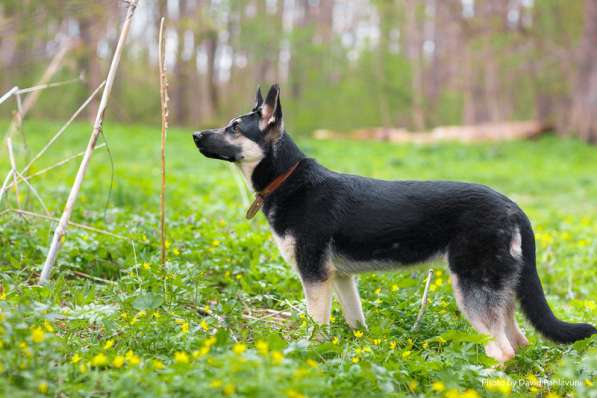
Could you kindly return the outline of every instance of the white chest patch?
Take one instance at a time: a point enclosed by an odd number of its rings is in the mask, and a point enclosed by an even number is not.
[[[293,236],[289,234],[282,236],[277,235],[272,229],[272,234],[281,254],[284,259],[291,267],[297,273],[296,256],[296,242]]]

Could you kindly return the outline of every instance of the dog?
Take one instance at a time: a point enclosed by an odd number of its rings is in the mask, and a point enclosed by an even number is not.
[[[513,358],[518,349],[528,344],[515,319],[515,299],[531,324],[547,338],[559,343],[569,343],[595,335],[597,330],[590,324],[564,322],[556,318],[546,300],[536,268],[534,234],[529,219],[516,203],[505,196],[483,185],[442,181],[386,181],[333,172],[304,155],[285,130],[278,85],[272,85],[264,101],[259,88],[256,94],[256,104],[250,112],[234,118],[223,128],[194,132],[193,138],[198,150],[206,157],[235,163],[257,195],[247,214],[249,219],[262,209],[283,257],[298,274],[302,283],[309,316],[320,325],[329,325],[333,290],[342,307],[345,320],[351,328],[366,327],[355,276],[361,272],[395,270],[407,265],[423,263],[439,256],[447,258],[453,289],[458,307],[476,330],[491,337],[485,348],[486,354],[501,363]]]

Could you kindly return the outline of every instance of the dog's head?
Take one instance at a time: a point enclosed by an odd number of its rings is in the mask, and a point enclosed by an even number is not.
[[[193,134],[194,142],[201,153],[206,157],[240,163],[256,163],[263,159],[282,135],[284,131],[279,85],[275,84],[271,87],[264,101],[259,88],[256,94],[256,103],[251,112],[234,118],[223,128],[198,131]]]

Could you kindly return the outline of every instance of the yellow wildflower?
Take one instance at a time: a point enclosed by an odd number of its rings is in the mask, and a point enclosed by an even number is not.
[[[446,392],[444,396],[446,398],[457,398],[461,397],[461,395],[459,391],[455,389],[451,389],[447,391]]]
[[[163,362],[161,360],[157,359],[153,359],[152,361],[152,365],[155,370],[160,370],[165,368],[165,366]]]
[[[115,368],[120,368],[124,365],[125,361],[125,357],[121,356],[122,355],[118,355],[113,359],[112,364],[112,366]]]
[[[395,349],[397,345],[396,341],[391,341],[389,344],[391,350],[394,350]]]
[[[376,295],[380,295],[382,291],[382,289],[380,288],[376,288],[374,292]]]
[[[373,344],[377,346],[380,345],[381,341],[381,339],[377,338],[372,340]]]
[[[39,382],[38,389],[39,393],[43,394],[47,394],[48,390],[48,384],[45,382],[41,382],[40,384]]]
[[[585,379],[584,381],[585,385],[589,387],[593,386],[593,382],[589,379]]]
[[[104,345],[103,349],[106,350],[107,350],[113,347],[114,343],[114,341],[113,339],[108,339]]]
[[[131,350],[130,350],[125,354],[125,358],[128,364],[135,366],[139,364],[140,362],[140,357],[137,355]]]
[[[364,333],[362,332],[364,331],[358,330],[354,330],[353,333],[355,337],[360,338],[362,337]]]
[[[53,327],[49,321],[45,320],[44,322],[44,326],[45,330],[49,333],[53,333],[54,332],[54,328]]]
[[[507,379],[502,378],[493,379],[487,380],[484,384],[485,389],[489,391],[495,392],[499,392],[505,395],[509,395],[512,390],[512,386],[511,382]]]
[[[215,388],[220,388],[223,384],[223,382],[222,381],[218,379],[215,379],[210,382],[210,387]]]
[[[83,374],[87,372],[88,370],[88,368],[86,364],[82,363],[79,365],[79,369],[80,373],[84,373]]]
[[[44,330],[40,327],[33,327],[31,333],[31,337],[33,342],[36,343],[40,343],[44,341],[45,337]]]
[[[213,346],[216,342],[217,340],[215,336],[211,336],[206,340],[203,342],[204,346],[209,347]]]
[[[175,363],[184,364],[188,364],[190,360],[189,355],[185,352],[175,352],[174,357],[174,359]]]
[[[91,363],[92,366],[97,367],[105,366],[107,364],[108,360],[108,359],[104,353],[99,353],[92,358]]]
[[[146,263],[143,263],[142,267],[146,270],[150,270],[151,266],[149,263],[145,262]]]
[[[306,362],[307,365],[312,368],[316,368],[318,365],[318,364],[315,360],[311,359],[307,359]]]
[[[356,364],[360,362],[360,358],[357,356],[356,356],[352,358],[352,363]]]
[[[71,363],[73,364],[77,364],[81,359],[81,357],[79,353],[75,353],[71,358]]]
[[[431,388],[432,390],[437,392],[441,392],[445,390],[445,385],[440,381],[436,381],[432,383]]]
[[[398,291],[399,290],[399,286],[397,284],[393,284],[391,287],[391,291],[394,292]]]
[[[269,348],[268,343],[262,340],[258,340],[256,343],[256,348],[259,353],[263,355],[267,355]]]
[[[282,363],[284,359],[284,355],[281,352],[277,351],[273,351],[271,355],[272,361],[275,364],[280,364]]]
[[[470,389],[468,389],[462,393],[460,397],[463,398],[480,398],[478,393],[477,392],[477,391]]]
[[[336,336],[335,335],[332,339],[332,344],[337,345],[339,344],[339,338]]]
[[[544,397],[547,398],[560,398],[560,395],[554,392],[551,392],[551,391]]]
[[[234,385],[230,383],[229,383],[225,385],[222,391],[223,391],[224,395],[229,396],[234,394],[236,389]]]
[[[180,325],[182,333],[188,333],[189,331],[189,324],[188,322],[184,322]]]
[[[305,396],[295,390],[291,389],[290,389],[286,391],[286,396],[289,398],[305,398]]]
[[[409,382],[408,385],[409,390],[414,393],[416,390],[418,386],[418,385],[417,381],[413,380]]]
[[[212,246],[217,247],[220,245],[220,241],[216,239],[217,240],[213,240],[211,244]]]
[[[209,327],[209,326],[206,320],[204,319],[203,318],[199,325],[204,331],[208,331]]]
[[[247,346],[245,344],[241,343],[236,343],[233,347],[233,352],[239,355],[246,351]]]
[[[402,353],[401,355],[403,359],[407,359],[412,353],[412,352],[408,350],[403,352]]]

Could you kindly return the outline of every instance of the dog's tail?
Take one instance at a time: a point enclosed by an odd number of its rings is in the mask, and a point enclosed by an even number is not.
[[[589,337],[594,334],[597,334],[597,330],[593,325],[582,323],[567,323],[556,318],[546,300],[542,286],[536,269],[535,242],[533,231],[530,222],[526,216],[522,215],[523,216],[519,219],[520,227],[522,255],[524,262],[516,292],[517,296],[520,301],[522,310],[533,326],[542,334],[550,340],[561,343],[569,343]]]

